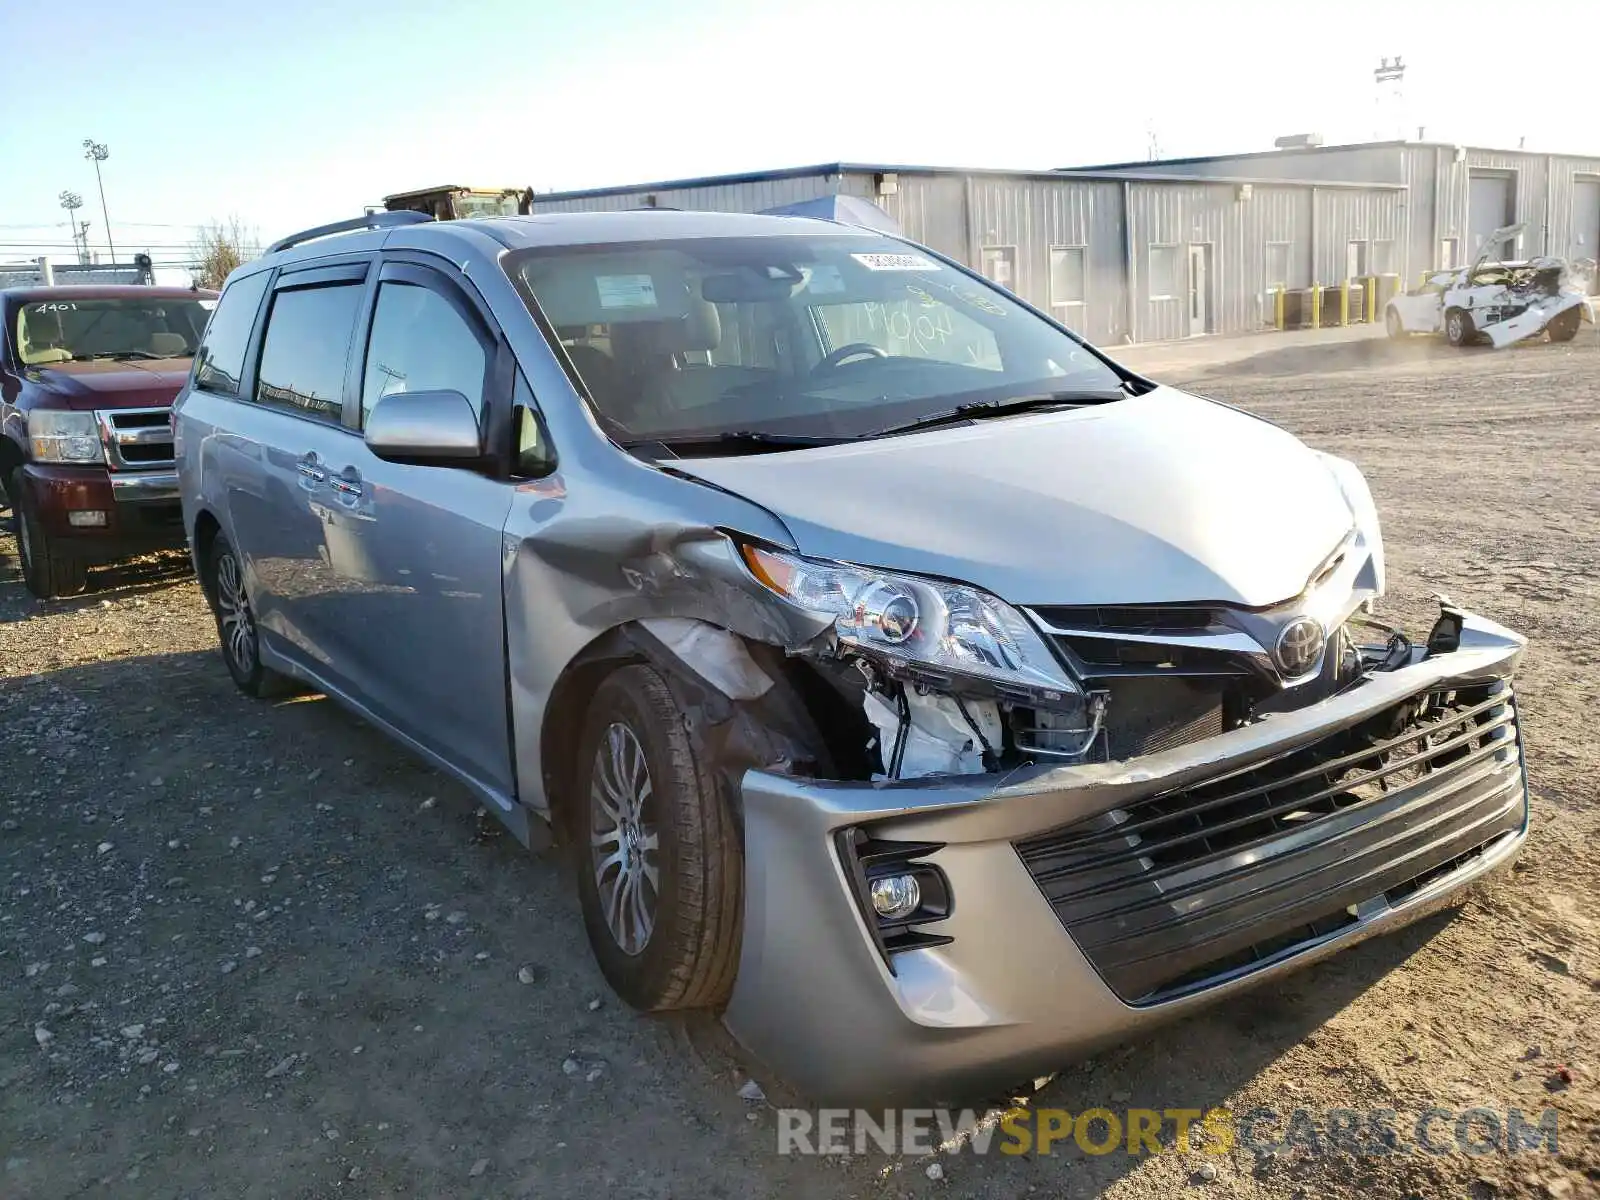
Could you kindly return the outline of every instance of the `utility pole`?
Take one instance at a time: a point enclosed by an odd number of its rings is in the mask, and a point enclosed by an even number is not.
[[[1373,71],[1377,93],[1378,120],[1383,123],[1383,99],[1387,92],[1392,98],[1392,116],[1396,118],[1400,139],[1404,138],[1404,124],[1397,119],[1402,116],[1403,104],[1402,86],[1405,69],[1401,56],[1396,55],[1392,62],[1388,57],[1381,58],[1380,66]],[[1386,135],[1381,128],[1375,131],[1375,139],[1381,139]],[[1384,84],[1391,84],[1393,88],[1385,88]]]
[[[59,195],[60,204],[68,213],[75,255],[79,257],[80,262],[87,262],[86,250],[80,247],[79,240],[80,235],[79,224],[76,214],[83,204],[82,195],[70,190],[64,190]]]
[[[108,247],[110,252],[110,259],[114,264],[116,257],[108,211],[106,203],[100,164],[109,158],[108,146],[86,138],[83,143],[86,158],[94,163],[104,219],[106,223]]]

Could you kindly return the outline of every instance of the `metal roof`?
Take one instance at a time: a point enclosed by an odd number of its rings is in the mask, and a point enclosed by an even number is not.
[[[1306,157],[1341,152],[1405,148],[1454,150],[1458,148],[1476,152],[1537,157],[1595,157],[1591,155],[1521,149],[1503,149],[1456,142],[1392,139],[1386,140],[1300,147],[1135,161],[1056,168],[1057,172],[1078,174],[1137,170],[1147,168],[1295,157]]]
[[[802,235],[879,236],[875,231],[802,216],[686,211],[667,209],[641,209],[624,211],[554,213],[458,220],[434,225],[407,226],[406,233],[421,236],[457,228],[483,233],[510,249],[530,247],[717,237]]]

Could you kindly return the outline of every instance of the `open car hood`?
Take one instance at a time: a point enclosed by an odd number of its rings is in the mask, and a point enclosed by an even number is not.
[[[1018,604],[1125,604],[1211,601],[1253,607],[1276,604],[1299,594],[1354,524],[1343,493],[1320,456],[1282,429],[1222,405],[1163,387],[1141,397],[1063,412],[987,420],[964,426],[813,449],[731,458],[673,460],[670,468],[745,497],[780,517],[804,554],[968,582]]]

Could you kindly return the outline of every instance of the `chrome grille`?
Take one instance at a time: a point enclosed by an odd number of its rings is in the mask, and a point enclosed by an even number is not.
[[[139,470],[174,466],[175,461],[174,442],[169,408],[99,410],[96,414],[107,463],[112,470]]]

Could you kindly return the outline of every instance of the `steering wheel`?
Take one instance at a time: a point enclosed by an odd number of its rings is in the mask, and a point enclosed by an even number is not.
[[[829,353],[813,368],[813,372],[836,369],[851,359],[861,357],[888,358],[887,352],[879,346],[863,342],[857,342],[838,347]]]

